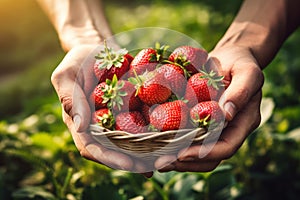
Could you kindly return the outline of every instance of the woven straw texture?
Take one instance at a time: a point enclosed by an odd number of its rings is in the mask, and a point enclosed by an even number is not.
[[[131,156],[143,159],[154,159],[160,156],[164,155],[173,154],[186,147],[196,144],[201,144],[204,140],[208,141],[214,141],[218,138],[221,131],[218,127],[212,130],[208,130],[203,128],[191,129],[184,129],[171,131],[159,132],[149,132],[145,133],[133,134],[127,132],[121,131],[112,131],[108,129],[102,127],[96,124],[92,124],[90,127],[90,132],[96,141],[97,141],[103,146],[109,149],[115,150],[120,152],[125,153]]]

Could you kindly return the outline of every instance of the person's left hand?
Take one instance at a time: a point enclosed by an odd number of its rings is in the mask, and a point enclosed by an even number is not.
[[[157,159],[155,165],[158,170],[162,172],[175,171],[206,172],[211,171],[217,167],[222,160],[230,158],[239,148],[250,133],[257,128],[260,122],[260,116],[261,88],[263,84],[263,74],[250,50],[244,47],[229,46],[217,49],[210,53],[210,57],[212,60],[217,59],[220,68],[218,69],[224,77],[224,79],[228,85],[221,98],[219,104],[223,108],[228,124],[223,130],[217,142],[215,143],[204,143],[200,145],[195,145],[182,150],[176,155],[166,155]]]

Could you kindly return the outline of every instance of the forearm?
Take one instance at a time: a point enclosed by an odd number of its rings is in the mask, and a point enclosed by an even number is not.
[[[62,47],[66,51],[68,51],[75,46],[81,44],[98,44],[104,39],[112,35],[111,31],[104,14],[103,7],[100,0],[37,0],[37,1],[45,11],[56,30],[60,39]]]
[[[216,47],[217,48],[223,47],[229,45],[234,45],[238,47],[245,47],[250,49],[261,68],[265,68],[274,57],[284,41],[299,25],[300,21],[300,12],[296,9],[299,7],[297,0],[245,0],[239,12],[227,31]]]

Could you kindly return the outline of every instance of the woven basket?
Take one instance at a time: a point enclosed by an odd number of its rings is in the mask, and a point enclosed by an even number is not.
[[[185,129],[169,131],[161,132],[151,132],[136,134],[132,134],[127,132],[121,131],[112,131],[108,129],[102,127],[96,124],[92,124],[90,127],[90,132],[96,141],[106,148],[125,153],[131,156],[142,159],[151,160],[155,159],[160,156],[164,155],[175,154],[180,150],[186,147],[196,144],[201,144],[204,140],[211,141],[215,141],[219,136],[221,131],[220,127],[215,128],[212,130],[208,130],[203,128],[191,129]]]

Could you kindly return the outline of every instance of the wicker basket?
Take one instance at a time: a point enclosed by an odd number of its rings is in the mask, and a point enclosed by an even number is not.
[[[215,128],[212,130],[208,130],[203,128],[191,129],[184,129],[171,131],[159,132],[151,132],[136,134],[132,134],[127,132],[121,131],[112,131],[108,129],[102,127],[96,124],[92,124],[90,127],[90,131],[95,140],[99,142],[103,146],[110,149],[125,153],[131,156],[142,159],[151,160],[155,159],[160,156],[164,155],[173,154],[186,147],[196,144],[201,144],[204,140],[211,141],[215,141],[219,136],[221,131],[220,127]]]

